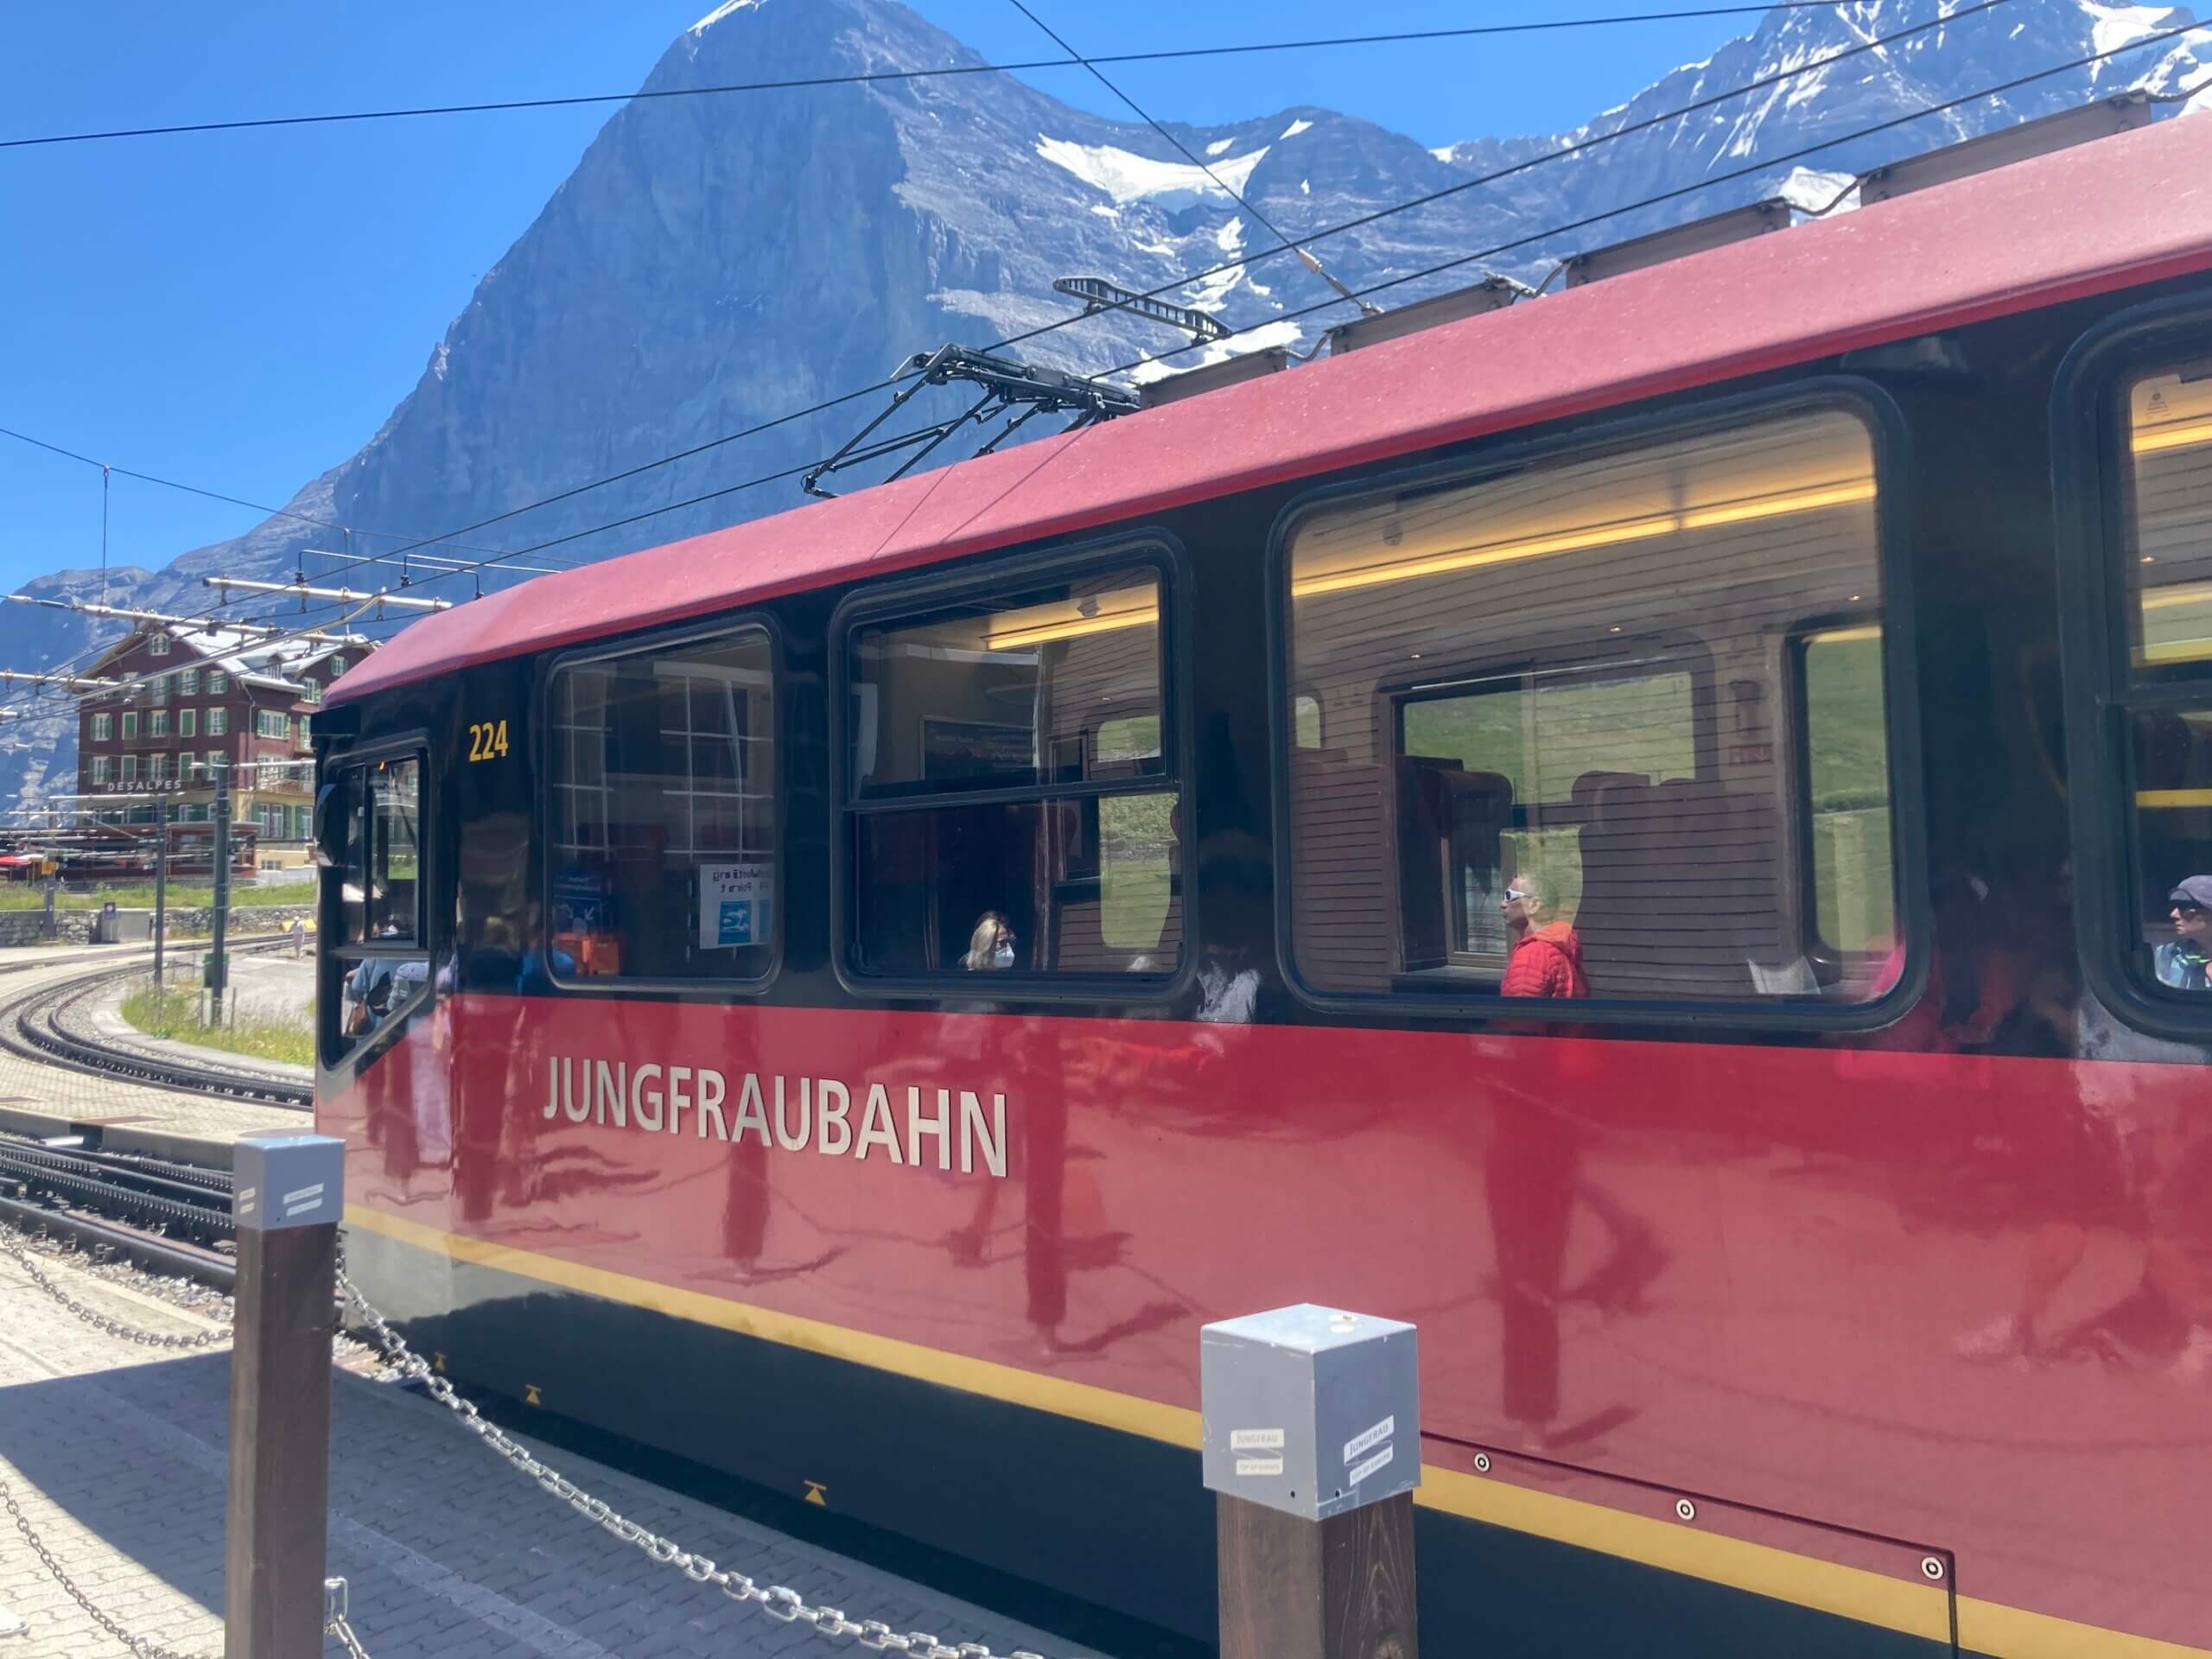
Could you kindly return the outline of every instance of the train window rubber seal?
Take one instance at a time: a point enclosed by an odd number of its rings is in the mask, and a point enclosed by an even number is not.
[[[785,961],[788,795],[784,770],[790,752],[790,725],[783,632],[775,617],[764,610],[748,609],[707,619],[690,619],[677,626],[584,642],[551,652],[540,658],[530,752],[537,782],[533,801],[540,830],[550,825],[553,787],[549,750],[554,682],[563,669],[620,658],[665,645],[687,644],[753,632],[761,634],[768,646],[774,778],[772,836],[774,853],[771,910],[772,934],[767,966],[757,976],[680,979],[620,976],[562,976],[553,969],[550,950],[546,953],[543,977],[563,995],[613,1000],[637,993],[658,1000],[715,1001],[734,997],[758,998],[768,995],[780,978]],[[538,836],[540,915],[549,920],[552,915],[552,862],[545,836]]]
[[[862,1000],[943,1000],[957,988],[978,995],[973,978],[956,969],[925,975],[880,976],[857,971],[852,965],[850,883],[854,878],[851,822],[859,814],[944,804],[950,798],[937,794],[861,803],[851,799],[848,753],[851,633],[857,626],[925,613],[961,599],[1134,565],[1152,569],[1160,582],[1162,745],[1172,743],[1170,763],[1159,787],[1133,791],[1119,781],[958,791],[958,801],[979,804],[1128,793],[1173,794],[1183,805],[1179,865],[1185,875],[1180,960],[1173,974],[1154,976],[1024,972],[994,975],[989,1001],[1013,1004],[1156,1007],[1173,1002],[1195,982],[1201,947],[1199,899],[1195,880],[1194,718],[1189,655],[1192,566],[1183,543],[1165,527],[1145,524],[1074,543],[1057,544],[947,567],[853,590],[835,607],[828,624],[829,804],[830,823],[830,960],[838,985],[849,995]]]
[[[1265,565],[1269,753],[1273,798],[1276,950],[1284,982],[1299,1001],[1320,1012],[1394,1020],[1407,1018],[1525,1029],[1541,1024],[1599,1030],[1612,1026],[1835,1034],[1876,1031],[1901,1019],[1922,999],[1929,976],[1930,941],[1909,511],[1916,483],[1904,411],[1878,385],[1847,373],[1824,372],[1779,385],[1702,397],[1535,438],[1509,433],[1478,439],[1457,454],[1408,466],[1390,463],[1303,492],[1285,505],[1271,527]],[[1306,518],[1333,505],[1388,491],[1429,490],[1480,483],[1539,466],[1740,425],[1753,419],[1834,409],[1859,419],[1868,432],[1876,474],[1876,559],[1883,586],[1885,712],[1890,763],[1892,877],[1906,957],[1897,983],[1873,1001],[1844,1005],[1761,999],[1516,998],[1510,1003],[1474,992],[1346,991],[1318,987],[1301,974],[1294,943],[1290,766],[1293,742],[1289,576],[1292,539]]]
[[[2212,679],[2138,686],[2128,681],[2123,594],[2125,532],[2120,516],[2118,393],[2129,374],[2180,358],[2201,357],[2212,336],[2212,295],[2200,290],[2132,306],[2093,326],[2070,347],[2055,375],[2049,420],[2061,664],[2078,964],[2088,988],[2114,1016],[2136,1031],[2166,1039],[2201,1044],[2212,1037],[2212,995],[2153,993],[2129,966],[2137,948],[2121,918],[2133,887],[2135,841],[2126,798],[2133,779],[2133,741],[2126,728],[2133,709],[2186,702],[2212,705]]]

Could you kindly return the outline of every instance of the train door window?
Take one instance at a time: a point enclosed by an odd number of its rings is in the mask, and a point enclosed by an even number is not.
[[[1135,564],[1058,581],[992,590],[855,625],[848,637],[849,964],[857,975],[893,977],[1000,969],[1041,975],[1172,975],[1181,959],[1180,815],[1163,671],[1160,569]]]
[[[1605,999],[1851,1003],[1879,996],[1900,972],[1880,616],[1882,577],[1874,439],[1855,411],[1825,405],[1525,464],[1472,482],[1420,483],[1335,497],[1295,519],[1287,544],[1289,916],[1297,969],[1314,990],[1468,997],[1549,987]],[[1306,699],[1330,715],[1320,742],[1306,741]],[[1837,616],[1851,625],[1808,631],[1807,616]],[[1808,689],[1808,713],[1794,712],[1793,684]]]
[[[2212,991],[2212,351],[2195,360],[2162,364],[2124,384],[2118,412],[2125,452],[2117,470],[2120,529],[2116,573],[2123,587],[2124,658],[2115,677],[2127,732],[2123,745],[2130,829],[2122,939],[2137,983],[2152,997],[2183,1001]]]
[[[325,868],[326,893],[334,887],[334,904],[327,903],[325,917],[334,921],[320,1005],[330,1011],[324,1029],[325,1053],[334,1060],[392,1020],[430,984],[424,927],[422,755],[410,753],[336,766],[324,792],[319,854]],[[264,811],[260,828],[277,834]]]
[[[1824,962],[1847,961],[1886,948],[1897,909],[1891,830],[1891,816],[1880,624],[1846,622],[1806,631],[1796,639],[1796,680],[1802,723],[1800,808],[1809,861],[1815,957]]]
[[[549,765],[552,833],[548,901],[550,960],[556,978],[765,982],[775,963],[777,852],[772,650],[766,631],[751,625],[705,636],[691,635],[560,664],[551,677]]]

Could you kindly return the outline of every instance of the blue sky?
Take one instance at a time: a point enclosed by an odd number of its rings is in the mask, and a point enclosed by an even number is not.
[[[414,383],[448,321],[568,173],[609,111],[588,108],[0,152],[0,423],[136,468],[271,504],[360,447]],[[176,6],[128,0],[102,8],[13,7],[0,34],[0,137],[251,115],[628,90],[710,0],[429,3],[428,0]],[[1436,45],[1361,48],[1115,70],[1136,99],[1160,118],[1216,122],[1306,102],[1344,109],[1435,144],[1481,135],[1559,130],[1625,98],[1675,64],[1700,57],[1755,20],[1740,16]],[[1031,0],[1041,15],[1085,53],[1489,22],[1638,9],[1613,0],[1272,0],[1264,7],[1124,0],[1109,8]],[[90,469],[0,438],[0,592],[55,568],[99,562],[100,479]],[[258,515],[117,479],[111,500],[110,561],[152,566],[250,527]],[[994,59],[1052,55],[1052,49],[1006,0],[915,0],[923,14]],[[1126,113],[1077,70],[1033,76],[1045,91],[1120,118]],[[446,525],[379,526],[428,534]]]

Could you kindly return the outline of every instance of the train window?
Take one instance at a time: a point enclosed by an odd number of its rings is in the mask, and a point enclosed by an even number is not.
[[[1181,957],[1176,765],[1165,727],[1160,572],[1144,565],[933,606],[925,613],[855,626],[849,637],[849,806],[852,821],[851,967],[861,975],[907,976],[997,968],[1044,974],[1173,974]]]
[[[1484,996],[1536,991],[1622,999],[1870,1001],[1897,979],[1897,925],[1880,629],[1881,572],[1873,439],[1858,416],[1830,407],[1528,466],[1486,479],[1339,498],[1302,516],[1289,539],[1291,928],[1300,973],[1315,989]]]
[[[1804,727],[1802,814],[1811,863],[1814,933],[1827,957],[1861,955],[1886,948],[1897,911],[1891,841],[1891,804],[1886,746],[1881,626],[1866,623],[1811,630],[1796,640],[1797,686]]]
[[[2154,995],[2202,994],[2208,988],[2208,950],[2212,945],[2212,355],[2139,376],[2125,386],[2122,404],[2126,459],[2120,469],[2121,573],[2126,587],[2127,761],[2131,768],[2133,887],[2125,901],[2131,913],[2125,939],[2138,981]]]
[[[715,635],[669,639],[613,655],[563,663],[552,676],[548,774],[551,796],[550,961],[557,977],[667,981],[763,981],[774,962],[776,838],[772,652],[766,630],[747,626]]]
[[[339,792],[326,823],[340,883],[340,944],[359,945],[419,942],[421,936],[420,760],[412,756],[344,769],[336,779]]]
[[[396,1017],[430,983],[425,948],[422,801],[423,761],[418,753],[339,766],[329,780],[321,816],[320,858],[336,892],[334,944],[326,957],[323,1007],[330,1011],[324,1030],[325,1054],[336,1060]]]

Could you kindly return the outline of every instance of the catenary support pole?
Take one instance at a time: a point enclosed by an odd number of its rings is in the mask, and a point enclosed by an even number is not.
[[[216,766],[213,810],[212,893],[212,937],[206,984],[209,998],[208,1025],[220,1025],[227,980],[226,945],[231,890],[231,820],[232,810],[232,770],[226,763]]]
[[[322,1652],[333,1355],[339,1221],[342,1214],[343,1141],[315,1135],[268,1135],[240,1140],[234,1158],[234,1212],[238,1236],[226,1543],[225,1659],[294,1659]]]
[[[1204,1482],[1217,1496],[1220,1659],[1417,1659],[1413,1491],[1421,1479],[1415,1327],[1307,1304],[1204,1326],[1201,1334]]]
[[[170,821],[170,803],[166,794],[157,798],[155,860],[155,901],[153,924],[154,981],[157,1000],[166,997],[165,960],[166,896]]]

